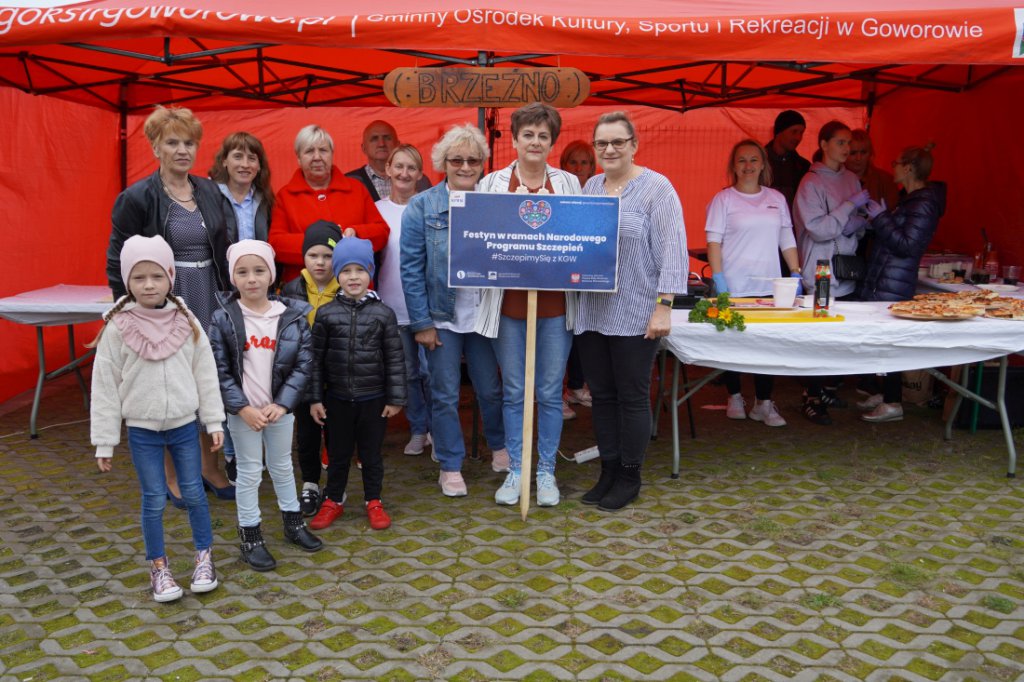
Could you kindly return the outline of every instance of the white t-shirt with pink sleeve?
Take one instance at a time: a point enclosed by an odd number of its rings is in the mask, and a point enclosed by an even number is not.
[[[281,301],[271,301],[271,307],[265,312],[261,313],[254,311],[239,303],[245,326],[245,343],[243,351],[242,374],[242,385],[243,391],[251,406],[258,409],[273,403],[272,384],[272,373],[276,347],[277,334],[280,318],[287,308]]]
[[[732,294],[736,296],[759,296],[772,294],[772,283],[766,278],[779,277],[781,273],[778,251],[796,247],[790,213],[783,194],[765,186],[757,194],[745,194],[730,186],[716,194],[707,207],[706,234],[707,241],[721,244],[723,271]]]

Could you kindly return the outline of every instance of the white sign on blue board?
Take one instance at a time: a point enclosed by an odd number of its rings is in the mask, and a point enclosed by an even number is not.
[[[616,290],[619,202],[618,197],[575,195],[465,192],[453,191],[450,196],[449,263],[448,284],[452,287],[469,287],[611,292]]]

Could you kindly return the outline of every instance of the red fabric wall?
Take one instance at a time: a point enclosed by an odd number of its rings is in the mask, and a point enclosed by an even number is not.
[[[118,187],[117,115],[111,112],[1,88],[0,120],[14,121],[14,131],[0,137],[0,203],[5,207],[4,248],[0,252],[0,297],[55,284],[103,284],[105,250],[109,234],[109,212]],[[950,182],[949,206],[935,243],[940,247],[972,252],[980,247],[979,227],[986,227],[1005,262],[1024,263],[1024,247],[1019,236],[1024,220],[1024,167],[1011,160],[1024,97],[1024,71],[1017,69],[966,94],[906,91],[880,100],[871,124],[879,164],[885,166],[904,145],[936,140],[934,178]],[[682,114],[641,108],[631,110],[641,138],[637,161],[669,176],[682,198],[689,246],[704,246],[704,209],[713,194],[725,185],[726,154],[734,142],[745,136],[767,141],[777,109],[703,109]],[[371,119],[384,118],[393,122],[403,140],[417,145],[428,159],[431,146],[450,123],[477,122],[476,110],[308,109],[237,110],[201,113],[205,134],[195,171],[204,175],[223,136],[245,128],[260,137],[268,148],[275,188],[286,182],[296,167],[292,144],[298,128],[313,121],[323,126],[335,137],[336,163],[344,172],[362,163],[359,147],[361,130]],[[32,387],[36,372],[34,329],[0,320],[5,353],[0,356],[0,402]],[[598,114],[618,107],[583,107],[563,112],[564,128],[551,159],[554,164],[563,145],[576,138],[589,139]],[[141,131],[144,115],[129,118],[129,183],[155,170],[153,155]],[[807,109],[808,130],[800,152],[810,158],[819,126],[831,118],[839,118],[853,127],[866,123],[863,109]],[[501,111],[498,128],[505,132],[495,143],[495,168],[512,159],[507,110]],[[67,348],[62,334],[52,328],[46,333],[49,365],[63,364]],[[79,343],[94,336],[94,326],[78,328]]]
[[[0,263],[0,297],[57,284],[95,284],[105,282],[103,257],[110,231],[109,210],[118,191],[117,114],[52,98],[28,96],[10,88],[0,88],[0,120],[8,121],[8,132],[0,136],[0,201],[4,214]],[[0,330],[4,351],[0,356],[0,402],[33,386],[37,372],[35,329],[0,319]],[[58,367],[67,362],[67,342],[63,326],[45,330],[48,367]],[[81,325],[75,329],[79,346],[93,337],[99,325]]]
[[[982,250],[981,228],[985,228],[990,239],[998,250],[1002,264],[1024,264],[1024,165],[1017,159],[1024,101],[1024,69],[1017,68],[964,94],[914,90],[907,90],[881,100],[875,110],[871,132],[876,149],[876,164],[886,168],[901,150],[908,146],[935,142],[932,179],[948,182],[947,211],[940,224],[932,247],[970,254]]]

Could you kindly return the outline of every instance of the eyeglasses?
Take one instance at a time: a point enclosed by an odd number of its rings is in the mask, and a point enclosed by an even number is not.
[[[456,157],[454,158],[447,158],[446,163],[452,167],[459,168],[465,165],[471,168],[475,168],[481,166],[483,159],[476,157],[470,157],[466,158]]]
[[[626,144],[634,139],[632,136],[628,138],[618,138],[610,141],[606,140],[594,140],[593,145],[597,151],[605,151],[609,145],[615,150],[622,150],[626,145]]]

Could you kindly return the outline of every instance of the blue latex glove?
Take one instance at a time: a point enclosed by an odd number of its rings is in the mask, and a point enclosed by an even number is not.
[[[719,272],[712,275],[712,278],[716,295],[729,291],[728,285],[724,273]]]
[[[868,216],[872,220],[879,215],[887,210],[884,197],[881,202],[881,203],[870,200],[865,206]]]
[[[859,209],[865,206],[870,200],[870,193],[865,189],[852,195],[848,200],[853,204],[856,209]]]
[[[804,293],[802,275],[799,273],[791,273],[790,277],[797,279],[797,290],[796,295],[801,297]]]

